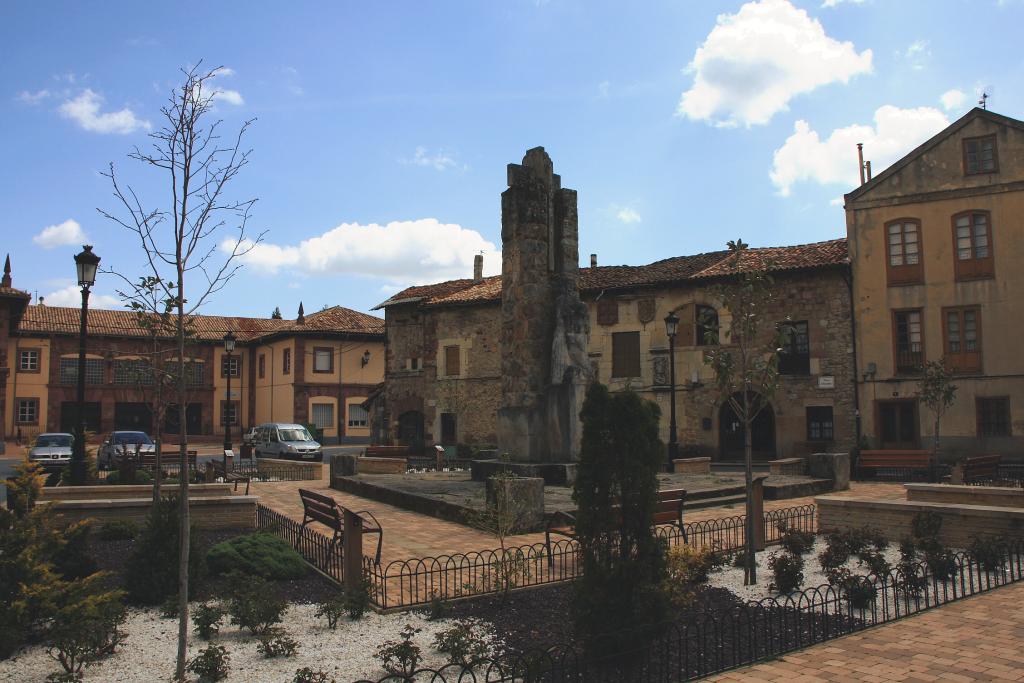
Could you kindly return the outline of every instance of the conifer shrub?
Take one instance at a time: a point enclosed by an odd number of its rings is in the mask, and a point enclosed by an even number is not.
[[[126,588],[130,602],[145,605],[159,605],[169,598],[176,596],[178,588],[179,528],[178,509],[178,500],[175,495],[163,498],[149,516],[136,542],[126,566]],[[203,564],[203,553],[195,542],[196,535],[194,527],[192,533],[193,542],[189,558],[189,584],[195,586],[200,577]]]
[[[666,616],[663,584],[666,574],[665,542],[656,536],[653,522],[658,490],[657,475],[666,457],[664,446],[658,437],[659,407],[630,391],[611,394],[605,386],[594,382],[589,388],[580,415],[583,425],[580,459],[573,494],[577,507],[575,530],[579,544],[582,575],[575,583],[573,605],[577,633],[583,638],[591,654],[616,655],[632,651],[654,634]],[[614,636],[604,635],[611,630],[620,631]]]
[[[97,535],[101,540],[108,541],[133,540],[139,534],[139,525],[132,520],[122,519],[116,519],[105,522],[101,525],[97,531]]]
[[[227,540],[213,546],[206,555],[207,566],[211,574],[217,575],[233,571],[238,571],[272,580],[302,578],[306,573],[308,568],[301,555],[282,538],[265,532],[256,532]]]

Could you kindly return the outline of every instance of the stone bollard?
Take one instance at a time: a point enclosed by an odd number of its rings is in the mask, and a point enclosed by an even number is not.
[[[542,528],[544,516],[544,479],[531,477],[497,476],[486,479],[486,503],[489,511],[495,511],[494,525],[502,527],[505,533],[518,533],[531,531]]]

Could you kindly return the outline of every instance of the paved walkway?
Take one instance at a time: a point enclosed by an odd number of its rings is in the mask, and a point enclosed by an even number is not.
[[[297,492],[299,488],[311,489],[333,497],[343,506],[356,510],[368,510],[376,516],[385,532],[382,555],[382,565],[391,561],[492,549],[498,546],[497,540],[489,533],[464,525],[443,520],[329,488],[325,467],[325,476],[321,481],[252,483],[252,493],[260,496],[261,503],[296,520],[302,520],[302,506]],[[854,482],[850,490],[839,494],[878,498],[904,497],[902,484]],[[687,512],[686,521],[717,519],[743,514],[743,505],[710,508]],[[765,501],[765,511],[812,503],[814,497]],[[544,533],[514,535],[506,541],[511,545],[522,545],[544,542]]]
[[[1024,600],[1024,584],[1019,583],[940,607],[893,623],[805,649],[769,662],[723,674],[707,680],[726,681],[785,681],[789,683],[887,682],[898,681],[913,683],[923,682],[1024,681],[1024,612],[1018,608]]]

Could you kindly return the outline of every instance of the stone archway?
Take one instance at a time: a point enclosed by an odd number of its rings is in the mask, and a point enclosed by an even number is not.
[[[399,444],[408,446],[412,452],[417,453],[422,452],[424,445],[424,416],[422,412],[415,410],[410,410],[401,414],[398,419],[398,433],[397,435]]]
[[[719,413],[719,459],[729,461],[742,461],[744,457],[744,432],[742,423],[737,417],[729,401],[724,401]],[[775,427],[774,411],[770,403],[755,417],[752,427],[753,460],[771,460],[776,458]],[[742,398],[739,393],[735,398]]]

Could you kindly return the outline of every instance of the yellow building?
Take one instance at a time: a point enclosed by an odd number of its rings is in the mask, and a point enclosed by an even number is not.
[[[991,453],[1024,454],[1024,365],[1019,326],[1024,316],[1024,123],[978,107],[845,197],[849,251],[853,272],[860,413],[863,433],[873,448],[930,447],[934,420],[916,396],[923,363],[943,358],[955,372],[956,402],[941,422],[942,455]]]
[[[131,311],[90,309],[87,334],[85,418],[88,430],[99,434],[121,429],[180,434],[183,430],[192,441],[220,440],[229,419],[236,443],[243,429],[265,422],[315,423],[325,443],[369,440],[369,417],[361,405],[384,376],[384,320],[338,306],[305,316],[301,312],[294,321],[223,316],[196,316],[188,323],[193,333],[188,345],[186,424],[182,430],[176,410],[167,410],[162,421],[153,413],[157,400],[150,366],[173,363],[177,356],[167,338],[151,338]],[[13,288],[8,263],[0,293],[0,437],[20,437],[25,441],[44,431],[72,431],[75,421],[80,311],[76,308],[29,305],[29,294]],[[231,331],[238,339],[229,364],[222,337]]]

